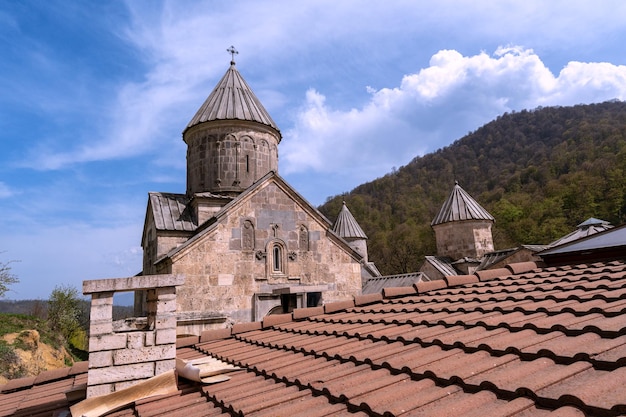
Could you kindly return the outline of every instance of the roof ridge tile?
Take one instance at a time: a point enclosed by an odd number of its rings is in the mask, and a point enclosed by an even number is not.
[[[71,367],[63,367],[57,369],[44,371],[38,374],[33,384],[36,385],[64,378],[68,376],[71,369]]]
[[[292,313],[288,313],[284,314],[277,314],[269,315],[263,318],[262,323],[262,328],[266,328],[270,327],[287,322],[293,321],[293,317]]]
[[[191,346],[201,341],[201,337],[199,336],[195,336],[191,335],[193,336],[180,337],[176,339],[176,348]]]
[[[399,297],[407,295],[413,295],[417,294],[417,289],[413,286],[408,287],[390,287],[384,288],[382,293],[384,298],[392,298]]]
[[[234,335],[239,333],[243,333],[255,330],[261,330],[262,328],[262,324],[259,320],[254,322],[238,323],[234,324],[232,328],[231,329],[231,334]]]
[[[479,278],[475,274],[467,275],[463,275],[445,276],[444,279],[446,282],[448,287],[454,287],[459,286],[476,283],[480,282]]]
[[[303,319],[310,317],[324,314],[324,306],[318,306],[316,307],[311,307],[294,309],[292,313],[294,320],[298,320]]]
[[[33,387],[31,386],[35,383],[36,376],[29,376],[10,380],[5,384],[0,386],[0,392],[4,393],[11,391],[15,391],[29,387]]]
[[[514,274],[519,274],[531,271],[536,269],[540,267],[540,264],[544,264],[542,262],[540,263],[533,261],[528,261],[524,262],[520,262],[512,263],[505,266]]]
[[[354,297],[354,302],[355,306],[360,306],[370,304],[384,300],[383,299],[382,291],[381,293],[376,293],[359,295]]]
[[[324,305],[324,311],[326,314],[335,312],[343,310],[346,310],[355,306],[354,300],[346,300],[344,301],[338,301],[329,303]]]
[[[77,362],[75,362],[72,366],[69,372],[69,375],[74,375],[88,372],[88,364],[89,364],[87,360],[83,361]]]
[[[216,329],[203,331],[200,336],[200,343],[209,342],[209,341],[225,339],[231,337],[232,333],[232,328],[226,328],[224,329]]]
[[[495,279],[499,279],[507,277],[511,274],[510,270],[506,268],[498,268],[496,269],[491,269],[476,271],[475,273],[478,277],[480,281],[487,281]]]
[[[415,289],[418,294],[422,294],[426,292],[442,289],[446,288],[448,286],[444,280],[434,280],[432,281],[420,282],[414,285]]]

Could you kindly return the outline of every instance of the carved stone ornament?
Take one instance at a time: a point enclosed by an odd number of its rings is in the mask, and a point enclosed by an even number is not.
[[[288,253],[288,257],[290,261],[295,261],[297,258],[297,253],[293,251],[292,251]]]
[[[259,260],[264,260],[266,258],[267,254],[265,251],[258,250],[255,254],[256,259]]]
[[[243,223],[242,234],[242,249],[250,251],[254,249],[254,242],[255,238],[254,233],[254,227],[253,223],[249,220],[245,220]]]

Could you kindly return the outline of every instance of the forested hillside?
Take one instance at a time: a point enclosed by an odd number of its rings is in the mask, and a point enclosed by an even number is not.
[[[383,177],[359,186],[348,194],[331,198],[319,208],[331,221],[338,214],[343,199],[368,236],[369,255],[384,275],[415,271],[426,255],[435,254],[434,234],[429,226],[431,221],[452,189],[455,180],[495,217],[494,243],[497,250],[524,244],[545,244],[569,232],[589,217],[597,217],[617,225],[626,222],[626,102],[613,101],[600,104],[542,108],[503,115],[450,145],[431,154],[416,158],[407,165]]]

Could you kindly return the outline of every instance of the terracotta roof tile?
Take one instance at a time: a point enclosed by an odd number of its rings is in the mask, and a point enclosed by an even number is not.
[[[479,282],[478,276],[474,275],[457,275],[453,276],[449,276],[443,277],[449,287],[455,286],[462,285],[470,284]]]
[[[382,293],[385,298],[390,298],[411,295],[416,293],[416,289],[413,287],[386,287],[388,288],[383,288]]]
[[[275,315],[271,315],[264,318],[262,322],[262,325],[264,328],[269,327],[275,326],[275,325],[287,322],[291,322],[292,320],[292,315],[290,314],[279,314]]]
[[[178,344],[177,356],[188,359],[211,356],[245,368],[223,383],[205,386],[183,383],[178,394],[131,405],[119,411],[119,416],[177,415],[188,417],[199,415],[339,415],[518,416],[549,416],[615,415],[626,413],[626,320],[626,265],[623,261],[600,264],[534,269],[515,274],[516,269],[482,282],[438,282],[425,292],[417,284],[410,295],[364,298],[319,308],[297,310],[290,316],[269,317],[262,323],[238,325],[231,331],[207,332]],[[39,413],[67,408],[69,404],[64,393],[85,382],[86,374],[60,371],[25,380],[12,381],[0,389],[0,417],[20,412]]]
[[[301,319],[313,316],[318,315],[324,314],[324,307],[320,306],[321,307],[315,307],[298,309],[294,310],[293,314],[293,318],[297,320],[297,319]]]
[[[34,381],[35,381],[36,377],[28,377],[20,378],[8,381],[4,386],[0,386],[0,392],[8,392],[33,385]]]
[[[443,288],[445,288],[447,284],[444,280],[435,280],[433,281],[421,282],[414,285],[416,289],[416,291],[420,294],[431,291]]]
[[[355,306],[358,306],[365,305],[377,302],[382,301],[383,297],[381,293],[376,293],[374,294],[369,294],[357,296],[355,298]]]
[[[194,345],[194,344],[199,343],[201,339],[200,338],[199,336],[189,336],[187,337],[180,337],[176,339],[176,346],[177,348]]]
[[[520,274],[528,272],[537,269],[539,265],[537,262],[531,261],[526,261],[528,262],[523,262],[513,263],[506,266],[513,274]]]
[[[261,329],[263,323],[259,322],[251,322],[249,323],[240,323],[236,324],[232,327],[231,332],[233,335],[239,333],[247,332],[253,330],[257,330]]]
[[[227,328],[225,329],[220,329],[205,331],[202,332],[200,338],[200,342],[204,342],[212,340],[217,340],[225,338],[230,337],[232,333],[232,329]]]
[[[506,268],[501,268],[497,269],[493,269],[477,271],[475,273],[479,278],[480,281],[488,281],[493,279],[500,278],[508,276],[512,272]]]
[[[80,362],[77,362],[73,364],[69,371],[69,375],[74,375],[86,373],[88,370],[88,361],[84,361]]]
[[[332,313],[338,311],[344,310],[349,308],[354,307],[354,301],[352,300],[346,300],[348,301],[343,301],[335,302],[327,304],[324,305],[324,312],[328,314],[328,313]]]

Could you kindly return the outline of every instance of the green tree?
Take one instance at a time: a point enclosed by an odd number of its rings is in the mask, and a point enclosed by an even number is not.
[[[11,265],[12,261],[7,262],[0,262],[0,298],[4,297],[4,296],[9,289],[9,286],[19,282],[17,276],[12,273]]]
[[[65,342],[69,342],[75,334],[81,330],[81,316],[82,314],[81,303],[78,290],[74,287],[67,285],[55,286],[50,296],[48,303],[48,321],[51,329],[57,333]]]

